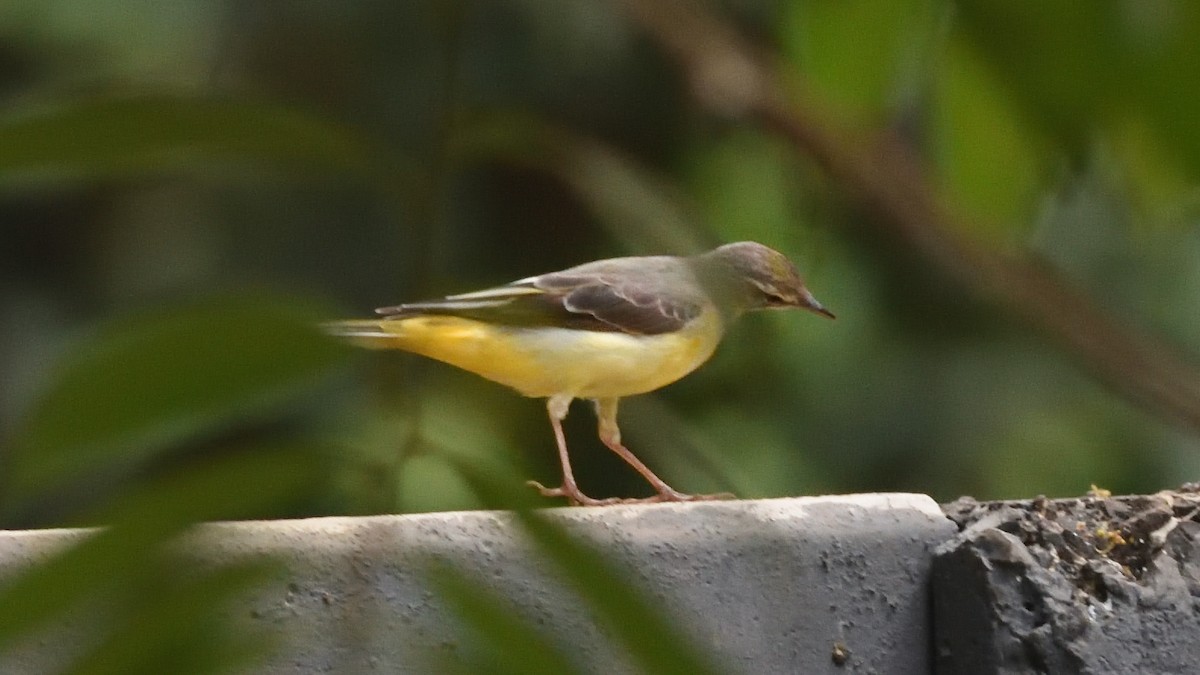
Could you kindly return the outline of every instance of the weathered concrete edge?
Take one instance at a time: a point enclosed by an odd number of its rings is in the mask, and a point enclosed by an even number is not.
[[[611,552],[616,561],[637,573],[634,580],[696,626],[687,627],[701,644],[712,646],[733,672],[844,672],[830,652],[842,646],[850,653],[844,667],[889,672],[928,672],[931,666],[928,578],[932,549],[956,532],[931,497],[911,494],[866,494],[731,502],[617,506],[594,509],[551,509],[547,514]],[[431,562],[452,565],[477,578],[488,579],[523,613],[561,631],[562,642],[576,651],[584,670],[626,671],[633,669],[542,561],[533,558],[510,513],[473,511],[356,518],[341,517],[202,525],[184,546],[203,560],[230,560],[267,553],[286,561],[290,575],[234,611],[236,619],[282,627],[288,641],[283,652],[261,672],[316,672],[345,669],[420,672],[430,663],[432,645],[460,644],[468,639],[451,613],[437,602],[421,572]],[[87,534],[77,529],[0,533],[0,572],[31,564]],[[46,666],[52,664],[35,647],[0,659],[0,666]]]
[[[1195,485],[1148,495],[1089,494],[1085,497],[978,502],[966,497],[944,508],[963,530],[934,551],[932,578],[937,673],[980,675],[1025,672],[1084,672],[1099,675],[1133,673],[1192,673],[1200,661],[1200,522],[1195,518],[1200,498]]]

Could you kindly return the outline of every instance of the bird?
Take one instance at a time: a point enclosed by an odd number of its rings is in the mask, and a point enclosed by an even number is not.
[[[793,263],[783,254],[755,241],[725,244],[707,252],[687,257],[661,255],[611,258],[600,260],[482,290],[376,309],[377,318],[334,321],[323,325],[328,333],[369,348],[402,350],[444,362],[506,386],[527,397],[545,398],[562,469],[562,485],[553,489],[533,480],[527,483],[545,497],[565,498],[571,506],[590,506],[644,502],[682,502],[729,498],[731,494],[688,494],[672,488],[623,445],[617,419],[619,399],[656,390],[691,373],[710,359],[732,321],[751,310],[796,308],[835,318],[809,291]],[[656,494],[647,498],[594,498],[581,491],[572,470],[562,423],[574,399],[590,399],[594,404],[600,440],[649,482]]]

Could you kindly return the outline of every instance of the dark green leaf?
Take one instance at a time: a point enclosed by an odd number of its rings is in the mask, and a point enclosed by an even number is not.
[[[1195,123],[1200,110],[1193,88],[1200,75],[1200,52],[1193,47],[1200,24],[1200,6],[1193,2],[1127,3],[1112,2],[1074,3],[1014,3],[1001,0],[965,0],[957,4],[959,25],[1005,84],[1009,99],[1033,121],[1078,157],[1090,150],[1098,131],[1119,132],[1133,121],[1154,130],[1159,144],[1174,151],[1187,162],[1193,175],[1200,175],[1200,130]]]
[[[684,206],[674,187],[629,157],[587,136],[529,115],[493,112],[476,116],[458,130],[453,151],[460,162],[498,159],[530,165],[554,175],[571,187],[613,237],[622,242],[628,250],[648,250],[689,254],[704,250],[707,244],[696,235],[693,216]]]
[[[672,673],[696,675],[719,673],[702,649],[679,628],[682,617],[672,617],[659,606],[649,601],[647,592],[633,587],[628,580],[634,577],[631,571],[623,571],[607,560],[603,551],[570,535],[559,525],[536,511],[517,512],[523,524],[541,551],[554,562],[561,573],[646,672],[666,675]]]
[[[160,569],[165,578],[156,579],[135,598],[136,605],[129,616],[121,616],[118,624],[109,628],[107,636],[96,648],[76,661],[68,672],[74,675],[125,675],[131,673],[199,673],[231,670],[235,666],[246,667],[252,658],[265,656],[277,641],[264,631],[253,637],[254,654],[241,647],[233,649],[234,626],[223,625],[221,613],[226,603],[260,585],[268,579],[274,568],[263,562],[239,564],[206,572],[193,571],[186,577],[180,578],[178,569]],[[252,637],[243,635],[238,642],[248,642]]]
[[[264,104],[160,95],[85,100],[0,119],[0,179],[119,177],[191,166],[206,162],[255,161],[284,166],[373,173],[378,171],[379,158],[365,139],[341,125],[295,110]]]
[[[841,112],[868,119],[881,117],[901,100],[898,91],[909,73],[918,71],[922,54],[919,47],[928,42],[934,25],[932,3],[922,0],[827,0],[813,2],[783,3],[782,46],[811,85]]]
[[[677,626],[683,619],[670,616],[662,607],[649,601],[647,592],[634,587],[629,580],[636,575],[621,569],[606,558],[604,552],[565,531],[563,527],[545,516],[543,512],[522,509],[514,512],[541,553],[551,560],[567,582],[646,673],[700,675],[721,673],[701,647]],[[504,496],[513,489],[498,484],[489,477],[467,465],[459,466],[483,498],[496,502],[507,501],[511,504],[520,498]]]
[[[954,40],[940,70],[934,105],[937,140],[937,167],[940,180],[954,201],[961,204],[977,217],[971,222],[997,228],[995,232],[973,232],[974,235],[990,235],[1003,241],[1027,233],[1027,229],[1013,226],[1031,222],[1030,214],[1046,178],[1042,162],[1047,150],[1036,127],[1032,128],[991,71],[983,66],[976,55]]]
[[[112,471],[112,467],[137,463],[168,447],[258,417],[313,389],[347,353],[317,331],[313,315],[265,299],[230,298],[111,323],[68,357],[49,390],[15,440],[5,483],[10,503],[90,473]]]
[[[439,567],[433,571],[431,578],[440,596],[449,603],[459,616],[485,643],[485,650],[481,656],[488,664],[489,672],[531,675],[542,673],[548,675],[564,675],[578,671],[575,666],[549,637],[520,615],[515,607],[489,588],[448,567]]]
[[[0,592],[0,647],[65,612],[157,570],[160,548],[192,523],[207,520],[245,517],[304,495],[321,480],[322,471],[312,452],[302,448],[261,449],[215,458],[203,464],[184,467],[127,496],[100,517],[114,524],[104,529],[81,534],[80,543],[14,577]]]
[[[1116,3],[1014,3],[995,0],[968,0],[957,5],[960,25],[1006,85],[1007,94],[1051,135],[1061,140],[1072,150],[1082,153],[1095,129],[1094,122],[1110,111],[1119,82],[1128,78],[1130,62],[1121,54],[1122,33]]]

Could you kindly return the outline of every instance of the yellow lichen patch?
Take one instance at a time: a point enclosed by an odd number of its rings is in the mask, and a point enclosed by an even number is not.
[[[1096,541],[1095,546],[1096,550],[1102,554],[1106,554],[1112,551],[1115,547],[1125,545],[1128,543],[1122,535],[1118,531],[1110,530],[1104,525],[1100,525],[1094,530],[1093,535]]]

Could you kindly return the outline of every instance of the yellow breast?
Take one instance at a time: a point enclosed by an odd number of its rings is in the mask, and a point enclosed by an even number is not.
[[[562,394],[583,398],[619,397],[648,392],[669,384],[695,370],[711,356],[724,332],[719,313],[711,308],[679,332],[649,336],[557,328],[524,328],[500,327],[455,317],[421,316],[377,323],[389,336],[373,340],[374,346],[402,349],[439,360],[508,386],[528,396],[543,397]]]

